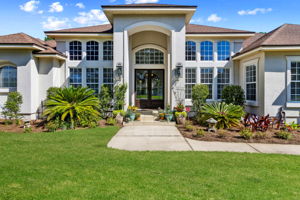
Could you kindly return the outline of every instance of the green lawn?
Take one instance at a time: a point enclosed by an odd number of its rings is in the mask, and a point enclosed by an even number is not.
[[[29,134],[18,134],[0,133],[0,199],[6,200],[15,199],[25,200],[38,199],[46,200],[51,199],[61,200],[74,199],[80,199],[84,200],[93,199],[97,200],[104,199],[128,200],[167,199],[173,200],[198,199],[224,200],[229,199],[243,200],[300,199],[300,157],[296,156],[231,153],[177,152],[128,152],[110,149],[106,148],[106,144],[116,132],[117,128],[112,127],[86,130],[51,133]]]

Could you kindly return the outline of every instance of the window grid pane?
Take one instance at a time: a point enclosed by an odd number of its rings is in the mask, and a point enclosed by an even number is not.
[[[87,43],[87,52],[86,50],[87,56],[87,60],[89,60],[94,61],[99,60],[99,43],[95,41],[90,41],[88,42]]]
[[[15,67],[9,66],[5,66],[0,68],[0,88],[9,88],[11,92],[12,91],[16,91],[17,89],[17,68]]]
[[[70,78],[69,83],[70,81],[70,86],[77,87],[81,87],[82,85],[82,69],[80,68],[70,68]]]
[[[221,41],[217,43],[217,44],[218,60],[221,61],[231,60],[230,59],[230,42],[226,41]]]
[[[213,68],[203,68],[202,70],[201,68],[200,78],[200,82],[203,84],[207,85],[209,89],[209,94],[208,99],[212,99],[212,93],[213,77]]]
[[[200,43],[200,48],[201,60],[204,61],[212,61],[213,59],[213,43],[209,41],[204,41]]]
[[[186,61],[196,61],[196,43],[192,41],[187,41],[186,44]]]
[[[71,43],[70,41],[69,50],[70,56],[70,60],[82,60],[82,43],[78,41],[72,41]]]
[[[222,98],[222,92],[225,86],[229,85],[230,83],[230,69],[220,68],[218,68],[217,79],[217,98],[220,99]]]
[[[150,48],[145,48],[147,49],[143,49],[137,52],[136,51],[135,57],[136,55],[136,64],[164,64],[164,53],[161,51],[156,49]]]
[[[246,100],[252,101],[256,101],[256,66],[254,65],[249,65],[251,66],[246,66]]]
[[[99,92],[99,69],[97,68],[87,68],[86,73],[86,81],[87,87],[93,89],[97,95]]]
[[[103,44],[103,60],[108,61],[113,60],[113,41],[105,41]]]
[[[109,88],[112,93],[113,91],[114,82],[113,73],[113,69],[111,68],[104,68],[103,71],[103,84]]]
[[[185,88],[185,98],[188,99],[192,99],[192,89],[193,87],[196,83],[196,68],[186,68],[185,73],[185,79],[186,83]]]
[[[291,101],[300,101],[300,62],[292,62],[291,65]]]

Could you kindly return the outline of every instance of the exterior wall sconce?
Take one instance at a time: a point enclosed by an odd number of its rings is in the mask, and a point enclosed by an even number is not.
[[[182,71],[183,67],[182,63],[177,63],[175,71],[175,76],[177,80],[182,77]]]
[[[118,80],[121,80],[123,69],[122,70],[123,66],[122,63],[117,63],[116,70],[116,74],[118,78]]]

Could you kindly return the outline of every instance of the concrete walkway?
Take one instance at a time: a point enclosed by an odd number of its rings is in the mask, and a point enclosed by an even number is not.
[[[183,137],[178,130],[174,125],[166,126],[167,125],[161,126],[157,125],[141,125],[127,126],[121,129],[110,141],[107,146],[111,148],[130,151],[202,151],[225,152],[237,152],[260,153],[285,154],[300,155],[300,145],[292,145],[270,144],[244,143],[211,142],[200,141],[188,139]]]

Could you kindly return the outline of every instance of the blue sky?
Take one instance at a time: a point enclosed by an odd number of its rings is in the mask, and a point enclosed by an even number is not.
[[[78,27],[108,23],[101,9],[101,5],[137,3],[141,2],[174,4],[187,5],[197,5],[198,9],[193,18],[192,23],[238,29],[262,32],[267,32],[285,23],[300,24],[300,5],[299,0],[207,0],[97,0],[99,1],[91,0],[12,0],[4,6],[0,7],[0,35],[20,32],[24,32],[33,36],[43,38],[44,36],[43,31],[48,30],[52,30],[65,28]]]

